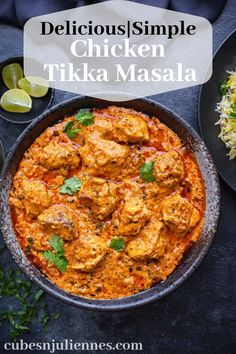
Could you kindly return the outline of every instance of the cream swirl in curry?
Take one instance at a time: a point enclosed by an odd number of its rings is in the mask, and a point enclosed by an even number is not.
[[[85,297],[100,299],[111,299],[123,297],[142,291],[167,278],[175,269],[188,249],[200,236],[204,220],[205,202],[205,192],[203,180],[197,163],[193,155],[173,131],[154,117],[149,117],[142,113],[119,107],[111,106],[104,109],[95,109],[91,111],[80,111],[74,116],[66,117],[53,126],[46,129],[35,141],[24,155],[13,181],[10,196],[13,223],[21,246],[29,259],[53,282],[65,291]]]

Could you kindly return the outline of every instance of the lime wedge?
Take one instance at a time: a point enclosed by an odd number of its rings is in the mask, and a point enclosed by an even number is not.
[[[13,63],[8,65],[7,65],[3,68],[2,73],[2,77],[5,84],[9,89],[13,89],[18,87],[18,82],[22,77],[23,79],[23,71],[21,65],[17,63]]]
[[[30,96],[38,98],[41,97],[45,96],[47,94],[49,86],[48,81],[42,78],[38,77],[28,76],[30,77],[23,78],[18,81],[18,84],[20,88],[27,92]]]
[[[0,104],[3,109],[9,112],[21,113],[25,113],[30,111],[32,107],[32,102],[31,98],[24,90],[18,89],[12,89],[7,91],[2,95]]]

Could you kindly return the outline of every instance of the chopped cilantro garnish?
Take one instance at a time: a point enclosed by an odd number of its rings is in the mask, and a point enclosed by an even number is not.
[[[53,314],[52,318],[55,320],[59,319],[61,316],[60,312],[57,312]]]
[[[44,306],[44,311],[42,319],[42,323],[45,330],[48,330],[48,326],[50,319],[50,313],[48,307],[48,306],[46,303]]]
[[[87,110],[84,110],[82,109],[78,111],[78,112],[75,116],[75,117],[80,123],[82,125],[86,127],[93,124],[94,122],[94,118],[92,113]]]
[[[148,163],[143,163],[139,171],[141,177],[144,181],[149,182],[155,181],[155,177],[153,175],[153,171],[154,163],[156,162],[152,161]]]
[[[125,242],[123,238],[121,237],[114,237],[111,241],[109,247],[119,252],[123,250],[125,246]]]
[[[232,111],[229,113],[229,117],[228,118],[232,119],[236,119],[236,104],[235,104],[231,106]]]
[[[75,177],[71,177],[71,178],[64,180],[64,184],[60,187],[60,193],[65,194],[73,195],[75,193],[80,189],[82,185],[82,181],[79,178]]]
[[[36,301],[40,301],[39,300],[42,296],[44,294],[43,290],[40,289],[35,293],[34,298]]]
[[[81,129],[77,128],[74,127],[75,123],[74,121],[69,121],[71,122],[68,122],[65,126],[63,130],[63,132],[65,132],[70,139],[73,139]]]
[[[20,333],[30,332],[30,326],[34,318],[38,321],[41,317],[44,323],[45,313],[45,305],[44,292],[40,289],[36,288],[31,282],[26,279],[20,271],[6,270],[0,267],[0,297],[11,297],[10,306],[7,308],[1,307],[0,316],[0,326],[8,322],[10,327],[10,339],[14,341],[22,334]],[[57,318],[52,316],[51,316],[52,321]],[[0,245],[2,252],[4,248]]]
[[[224,80],[220,86],[220,91],[222,95],[225,95],[227,93],[228,87],[226,79],[225,82]]]
[[[42,253],[46,259],[54,264],[58,270],[59,270],[63,273],[65,272],[69,263],[67,258],[64,255],[63,242],[59,237],[58,235],[53,235],[51,239],[50,238],[49,243],[51,247],[54,251],[46,251],[42,252]]]

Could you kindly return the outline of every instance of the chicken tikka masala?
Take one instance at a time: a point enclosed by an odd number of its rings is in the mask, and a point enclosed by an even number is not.
[[[26,255],[54,284],[68,292],[89,298],[102,299],[112,299],[128,296],[149,288],[155,284],[166,279],[175,269],[190,246],[197,241],[200,236],[204,221],[205,201],[205,191],[202,177],[194,156],[173,131],[154,117],[150,117],[134,110],[111,106],[103,109],[81,110],[73,116],[66,117],[53,126],[46,129],[35,141],[24,155],[13,181],[10,197],[13,224],[20,244]]]

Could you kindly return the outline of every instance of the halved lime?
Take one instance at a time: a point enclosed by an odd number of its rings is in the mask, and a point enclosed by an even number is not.
[[[24,90],[20,89],[12,89],[7,91],[2,95],[1,100],[1,107],[5,110],[9,112],[21,113],[25,113],[30,111],[32,107],[32,102],[31,98]]]
[[[19,80],[18,84],[20,88],[27,92],[30,96],[38,98],[46,95],[48,91],[49,85],[48,81],[44,79],[39,77],[29,76],[30,77],[26,77]]]
[[[2,77],[5,84],[9,89],[13,89],[18,87],[18,82],[22,77],[23,79],[23,71],[21,65],[17,63],[13,63],[5,66],[2,71]]]

